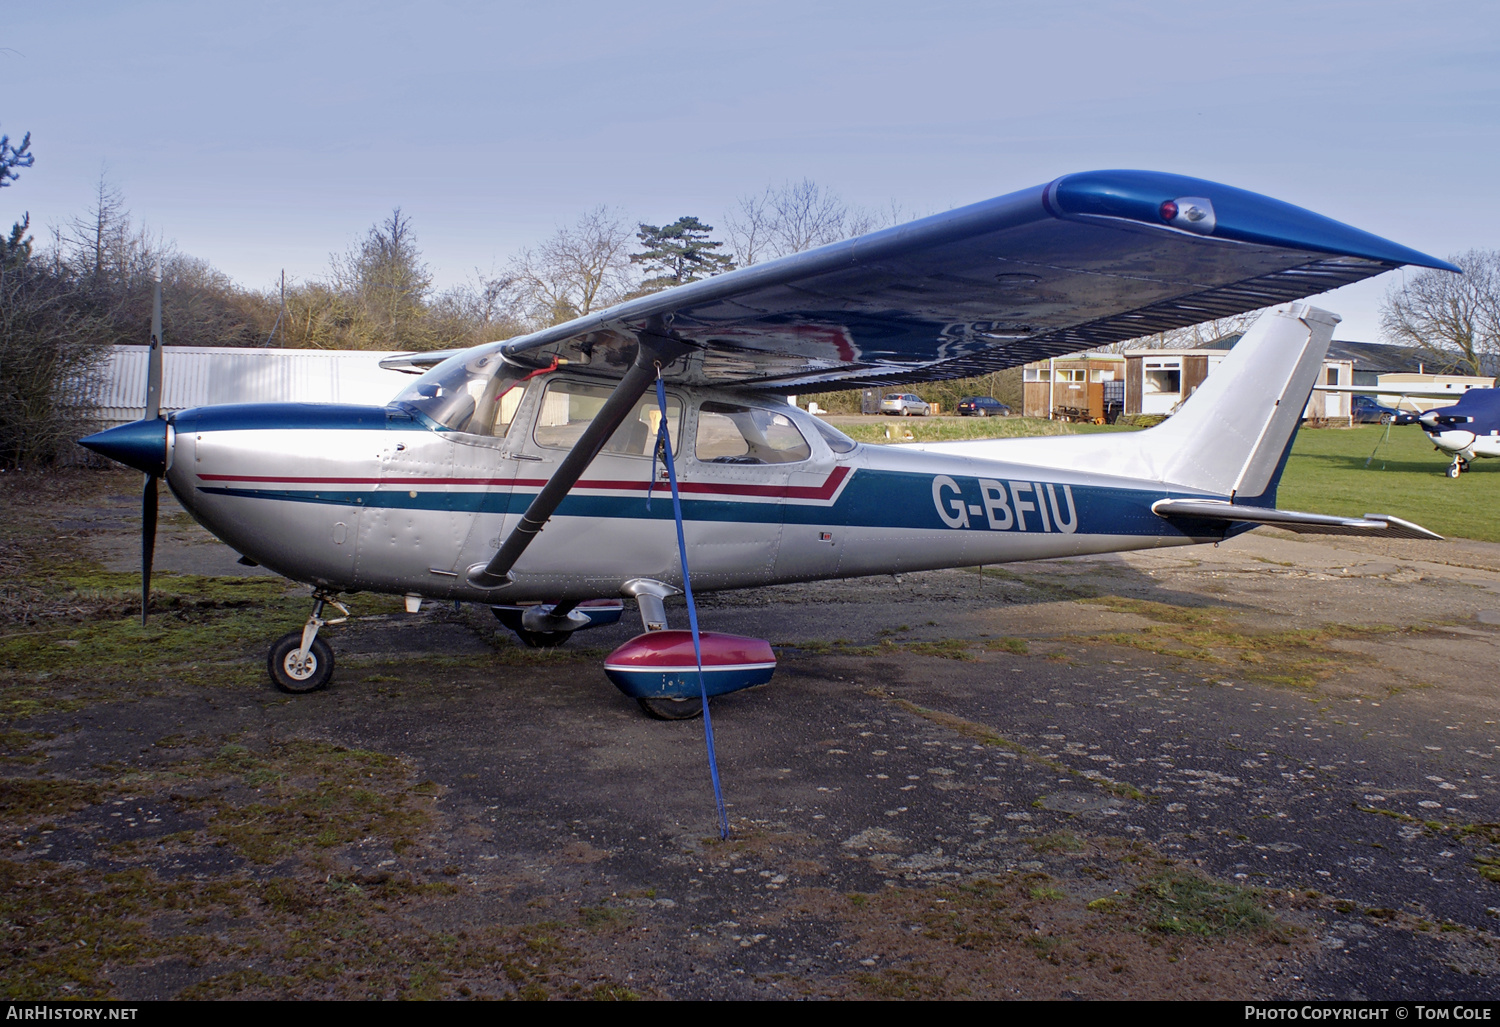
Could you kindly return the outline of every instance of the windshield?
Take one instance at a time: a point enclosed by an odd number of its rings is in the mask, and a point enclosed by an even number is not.
[[[469,350],[449,358],[425,373],[396,397],[395,402],[414,408],[444,428],[472,434],[504,436],[523,392],[517,386],[522,377],[520,369],[506,363],[498,345],[479,350]]]

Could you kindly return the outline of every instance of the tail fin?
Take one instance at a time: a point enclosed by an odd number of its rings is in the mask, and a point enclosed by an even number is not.
[[[1147,433],[1147,445],[1161,453],[1160,480],[1233,497],[1238,501],[1274,506],[1274,492],[1308,398],[1322,365],[1339,317],[1306,304],[1293,304],[1267,312],[1172,418]]]
[[[1242,504],[1274,505],[1275,489],[1309,395],[1317,378],[1339,317],[1303,302],[1278,307],[1265,313],[1172,418],[1152,429],[1135,433],[930,444],[920,449],[1152,481],[1173,487],[1231,497]]]

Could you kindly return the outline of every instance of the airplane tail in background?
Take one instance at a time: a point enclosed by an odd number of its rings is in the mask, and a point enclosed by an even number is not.
[[[1339,317],[1305,303],[1293,303],[1266,312],[1171,419],[1142,432],[923,445],[915,448],[949,453],[1160,482],[1165,486],[1226,496],[1243,505],[1274,506],[1276,485],[1309,395],[1319,373]]]

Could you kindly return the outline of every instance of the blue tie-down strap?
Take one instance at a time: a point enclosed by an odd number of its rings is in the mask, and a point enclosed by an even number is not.
[[[708,760],[718,814],[721,840],[728,840],[729,826],[717,768],[713,731],[708,699],[710,694],[703,670],[702,643],[690,579],[680,498],[669,432],[667,404],[664,382],[658,369],[656,391],[660,413],[658,449],[664,458],[668,473],[680,558],[683,586],[689,618],[699,695],[701,700]],[[655,477],[655,460],[651,477]]]

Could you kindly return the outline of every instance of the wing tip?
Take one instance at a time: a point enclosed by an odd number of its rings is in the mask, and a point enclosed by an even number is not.
[[[1165,221],[1164,204],[1186,197],[1206,197],[1211,203],[1211,228],[1192,228],[1210,237],[1360,258],[1395,267],[1409,265],[1462,273],[1455,265],[1292,204],[1265,195],[1193,177],[1153,171],[1118,169],[1075,173],[1058,178],[1044,188],[1044,200],[1050,213],[1060,217],[1093,215],[1118,218],[1164,227],[1182,227],[1178,220]]]

